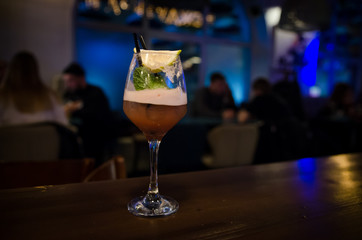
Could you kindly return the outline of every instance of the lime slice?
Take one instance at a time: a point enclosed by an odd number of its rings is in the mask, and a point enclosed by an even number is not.
[[[181,50],[170,51],[166,50],[147,50],[141,49],[140,53],[143,65],[147,68],[153,73],[156,73],[162,71],[166,66],[170,66],[173,65],[177,58],[180,54]],[[136,52],[136,49],[133,50]]]

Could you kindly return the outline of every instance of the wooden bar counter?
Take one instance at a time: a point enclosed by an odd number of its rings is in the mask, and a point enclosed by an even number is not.
[[[148,177],[111,181],[4,190],[0,191],[0,239],[63,239],[227,239],[362,239],[362,154],[345,154],[321,158],[309,158],[288,162],[168,175],[161,175],[159,179],[161,194],[174,197],[180,203],[180,210],[175,214],[167,217],[155,218],[136,217],[129,213],[126,206],[129,200],[146,192]]]

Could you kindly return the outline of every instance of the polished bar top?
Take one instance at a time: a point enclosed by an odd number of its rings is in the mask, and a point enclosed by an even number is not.
[[[321,158],[309,158],[288,162],[168,175],[161,175],[159,179],[161,193],[175,198],[180,204],[180,210],[175,214],[167,217],[155,218],[135,217],[128,212],[126,206],[128,201],[146,191],[148,178],[132,178],[124,180],[5,190],[0,191],[0,239],[181,239],[326,239],[362,239],[362,154],[347,154]]]

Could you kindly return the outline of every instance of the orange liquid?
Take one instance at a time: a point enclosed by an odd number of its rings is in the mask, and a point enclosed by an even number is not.
[[[128,118],[143,132],[148,140],[161,140],[166,133],[178,122],[183,118],[187,111],[187,105],[174,106],[162,105],[145,104],[136,102],[124,101],[123,104],[123,109]]]

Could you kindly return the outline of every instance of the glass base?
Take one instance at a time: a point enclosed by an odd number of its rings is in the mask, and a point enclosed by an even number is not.
[[[128,203],[128,211],[137,216],[152,217],[162,216],[166,216],[174,213],[178,210],[179,206],[178,202],[170,197],[162,196],[159,195],[157,201],[152,201],[152,203],[150,203],[149,198],[148,200],[147,196],[143,197],[139,197],[132,200]]]

